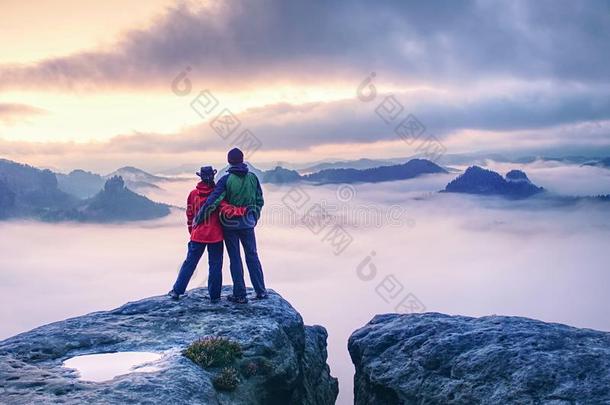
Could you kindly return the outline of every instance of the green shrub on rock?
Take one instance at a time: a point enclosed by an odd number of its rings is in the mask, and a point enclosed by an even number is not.
[[[183,351],[183,355],[202,367],[206,368],[225,367],[231,365],[234,361],[242,356],[242,351],[241,347],[238,343],[222,337],[205,337],[194,342],[186,349]]]
[[[232,391],[236,389],[240,381],[237,370],[232,367],[227,367],[222,369],[220,373],[215,376],[213,380],[213,385],[217,390],[222,391]]]
[[[258,366],[256,362],[252,361],[247,361],[241,364],[241,371],[243,375],[247,378],[249,378],[258,374]]]

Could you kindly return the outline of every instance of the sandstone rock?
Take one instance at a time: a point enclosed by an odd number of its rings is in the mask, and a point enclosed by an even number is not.
[[[94,313],[44,326],[0,342],[0,403],[20,404],[43,403],[88,403],[123,404],[127,403],[184,404],[334,404],[338,391],[337,379],[331,377],[326,361],[326,331],[321,327],[305,326],[300,315],[277,293],[271,292],[269,299],[244,305],[228,303],[212,304],[205,297],[208,292],[204,289],[196,289],[176,303],[163,295],[131,303],[111,311]],[[263,358],[270,366],[266,373],[249,377],[241,376],[236,390],[232,392],[220,392],[214,389],[212,381],[218,370],[206,370],[180,354],[190,343],[203,336],[220,336],[238,342],[244,351],[240,362]],[[126,374],[105,382],[97,383],[80,380],[76,372],[61,365],[65,359],[79,355],[126,351],[164,352],[164,357],[157,365],[161,368],[155,372]]]
[[[610,333],[577,328],[518,317],[491,316],[479,318],[428,313],[406,315],[392,314],[376,316],[371,322],[354,333],[349,340],[349,350],[356,369],[354,394],[355,404],[610,404]]]

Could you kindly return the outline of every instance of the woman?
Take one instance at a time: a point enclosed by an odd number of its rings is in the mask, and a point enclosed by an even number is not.
[[[219,210],[226,219],[245,215],[246,207],[237,207],[222,201],[218,209],[209,216],[207,220],[193,227],[193,219],[214,189],[215,185],[214,180],[216,170],[209,166],[204,166],[197,174],[201,180],[190,193],[187,200],[187,223],[190,236],[187,257],[182,265],[177,279],[172,289],[168,294],[172,299],[176,300],[185,293],[188,284],[206,248],[208,249],[209,274],[208,279],[208,290],[212,304],[220,301],[222,284],[223,246],[223,232],[219,216]]]

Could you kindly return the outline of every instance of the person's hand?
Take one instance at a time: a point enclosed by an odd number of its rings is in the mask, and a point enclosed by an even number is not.
[[[255,225],[259,218],[260,213],[259,208],[258,210],[256,206],[248,206],[245,213],[245,222],[253,226]]]
[[[248,206],[247,213],[245,214],[249,217],[247,218],[253,218],[254,220],[258,220],[260,217],[260,210],[258,207],[254,206]]]

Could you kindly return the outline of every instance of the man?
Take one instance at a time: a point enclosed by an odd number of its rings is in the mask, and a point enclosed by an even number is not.
[[[246,215],[229,219],[228,217],[221,214],[221,221],[224,232],[224,240],[230,260],[230,269],[233,282],[233,294],[227,298],[231,301],[237,303],[247,303],[246,290],[243,272],[243,266],[240,253],[240,242],[243,247],[251,282],[256,292],[256,299],[266,299],[267,295],[262,268],[257,252],[256,241],[254,229],[260,216],[261,210],[264,204],[263,195],[259,180],[254,173],[249,172],[247,165],[243,161],[243,154],[240,149],[234,148],[228,152],[228,162],[230,166],[227,174],[218,181],[213,192],[201,207],[194,221],[195,225],[202,223],[209,217],[223,200],[232,205],[248,207]]]
[[[203,204],[208,200],[215,187],[214,178],[216,171],[210,166],[204,166],[197,174],[201,180],[189,194],[187,201],[187,209],[186,213],[188,230],[190,236],[187,257],[182,266],[176,281],[172,289],[168,294],[172,299],[177,300],[185,293],[188,284],[207,246],[209,267],[208,284],[208,291],[212,304],[220,301],[222,282],[223,248],[223,231],[220,221],[218,211],[212,212],[205,222],[193,229],[192,223],[195,215]],[[227,218],[244,215],[247,207],[235,207],[223,201],[220,205],[220,213]]]

